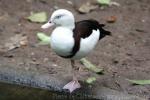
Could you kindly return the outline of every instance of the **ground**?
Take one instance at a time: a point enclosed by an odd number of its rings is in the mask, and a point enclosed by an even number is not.
[[[49,75],[55,76],[55,74],[64,74],[69,73],[71,76],[71,68],[69,60],[67,60],[57,56],[51,49],[50,46],[41,46],[37,45],[39,41],[38,40],[36,34],[38,32],[42,32],[43,30],[39,27],[43,24],[36,23],[32,23],[26,19],[30,14],[31,12],[35,12],[46,11],[50,16],[54,9],[55,8],[64,8],[72,11],[74,14],[77,21],[85,19],[95,19],[102,23],[106,24],[106,29],[111,31],[112,35],[105,38],[100,41],[95,49],[87,58],[90,61],[97,66],[104,69],[104,75],[96,75],[87,70],[79,62],[77,65],[82,67],[81,74],[85,74],[80,76],[80,78],[83,81],[86,77],[82,76],[93,76],[93,75],[97,77],[97,81],[100,85],[104,86],[123,92],[136,95],[142,97],[150,98],[150,85],[132,85],[125,79],[150,79],[150,29],[149,31],[150,23],[150,11],[149,0],[115,0],[122,5],[118,7],[114,6],[106,7],[103,9],[99,8],[87,14],[79,14],[72,5],[68,4],[65,0],[7,0],[0,0],[0,56],[0,65],[12,65],[18,69],[34,71],[39,71],[42,73],[46,73]],[[27,46],[21,46],[21,47],[6,51],[4,48],[6,44],[10,42],[9,39],[15,36],[20,35],[27,36],[28,43]],[[107,23],[106,21],[110,16],[114,16],[118,19],[113,23]],[[49,36],[52,29],[45,31]],[[77,0],[76,5],[78,6],[81,4],[79,0]]]

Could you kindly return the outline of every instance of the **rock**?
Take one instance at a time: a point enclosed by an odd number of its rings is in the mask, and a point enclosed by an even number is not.
[[[33,87],[45,89],[52,91],[56,91],[64,93],[69,95],[71,93],[65,92],[67,91],[62,90],[63,85],[67,83],[68,81],[66,77],[66,75],[62,75],[59,73],[58,73],[54,75],[47,75],[46,73],[42,73],[38,71],[38,70],[34,72],[30,70],[26,69],[22,70],[13,68],[12,66],[4,65],[0,65],[1,70],[0,71],[0,81],[6,82],[9,83],[18,84]],[[74,93],[70,96],[77,97],[82,97],[93,98],[103,100],[147,100],[143,98],[141,98],[137,96],[132,95],[123,93],[112,89],[110,89],[106,87],[101,86],[97,85],[100,83],[96,83],[95,85],[90,85],[90,86],[84,83],[81,83],[83,87],[81,89],[74,91]],[[61,96],[63,96],[62,94]]]

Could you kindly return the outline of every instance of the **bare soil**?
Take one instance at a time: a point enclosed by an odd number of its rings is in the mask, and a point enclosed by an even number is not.
[[[46,11],[49,15],[54,11],[56,7],[71,10],[74,14],[77,21],[85,19],[95,19],[102,23],[106,23],[106,28],[112,32],[112,36],[102,39],[98,44],[94,51],[86,58],[92,62],[92,63],[105,70],[104,75],[96,75],[92,73],[86,69],[79,63],[76,64],[82,67],[81,71],[80,80],[85,80],[87,76],[97,76],[97,84],[104,86],[123,92],[143,97],[150,98],[150,85],[133,85],[125,79],[150,79],[150,25],[150,0],[115,0],[122,5],[118,7],[114,6],[106,7],[103,9],[99,8],[87,14],[80,14],[75,10],[73,6],[67,3],[67,0],[0,0],[0,65],[12,65],[18,69],[34,71],[40,71],[49,75],[55,76],[55,74],[69,73],[71,77],[71,68],[69,60],[64,59],[58,56],[51,50],[50,46],[37,46],[38,42],[39,42],[36,35],[37,32],[42,32],[43,30],[39,29],[42,24],[36,23],[32,23],[25,19],[25,18],[29,16],[31,12],[35,12]],[[7,51],[3,50],[5,44],[10,42],[9,38],[19,34],[27,36],[28,42],[27,46],[22,46],[18,48]],[[117,20],[113,23],[108,23],[105,21],[111,16],[116,16]],[[50,33],[52,29],[43,32]],[[78,0],[77,5],[81,4],[80,0]]]

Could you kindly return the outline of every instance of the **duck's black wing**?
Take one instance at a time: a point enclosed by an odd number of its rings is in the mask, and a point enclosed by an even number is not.
[[[77,22],[75,24],[75,29],[73,30],[75,39],[77,37],[84,38],[89,37],[92,33],[93,30],[95,30],[99,29],[100,31],[100,35],[99,39],[101,39],[107,35],[111,35],[112,34],[108,31],[107,31],[104,29],[102,28],[106,25],[102,24],[98,24],[100,23],[95,20],[85,20]]]
[[[74,34],[73,36],[74,38],[75,43],[72,51],[72,53],[74,56],[79,49],[80,47],[80,42],[81,38],[85,38],[89,37],[92,33],[93,30],[95,30],[99,29],[100,31],[100,35],[99,40],[106,36],[107,35],[111,35],[111,32],[107,31],[104,29],[102,28],[106,25],[102,24],[99,24],[97,21],[93,20],[85,20],[77,22],[75,24],[75,29],[73,30]]]

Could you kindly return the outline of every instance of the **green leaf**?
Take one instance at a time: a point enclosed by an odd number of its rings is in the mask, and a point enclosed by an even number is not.
[[[80,61],[85,67],[94,72],[98,74],[102,74],[103,73],[103,69],[98,68],[90,62],[84,58],[83,57]]]
[[[150,84],[150,80],[134,80],[126,79],[133,84],[138,85],[146,85]]]
[[[97,0],[98,3],[104,5],[109,5],[111,1],[112,0]]]
[[[46,33],[38,32],[37,35],[38,39],[39,39],[41,44],[50,44],[50,37],[46,35],[44,34]]]
[[[34,13],[32,14],[28,17],[26,18],[32,22],[36,22],[43,23],[47,21],[47,16],[46,12],[41,12],[37,13]]]
[[[94,77],[90,77],[85,81],[89,84],[91,84],[96,81],[96,78]]]

